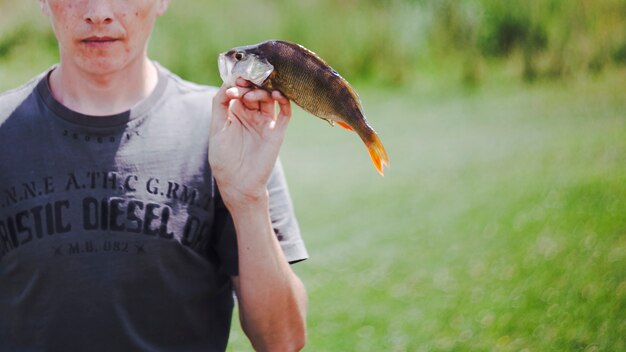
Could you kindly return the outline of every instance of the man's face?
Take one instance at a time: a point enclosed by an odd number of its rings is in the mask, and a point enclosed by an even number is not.
[[[156,18],[164,13],[167,7],[169,0],[39,0],[43,11],[50,19],[55,34],[59,43],[62,65],[72,65],[85,72],[93,74],[105,74],[115,72],[138,60],[142,60],[146,54],[148,40]]]

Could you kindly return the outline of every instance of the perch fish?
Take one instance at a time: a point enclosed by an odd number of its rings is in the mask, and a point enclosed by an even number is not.
[[[239,76],[268,91],[277,90],[306,111],[328,122],[332,125],[336,123],[344,128],[356,132],[363,141],[378,172],[383,176],[383,168],[389,165],[388,156],[377,134],[367,121],[363,113],[360,98],[350,84],[317,55],[299,44],[277,40],[270,40],[259,44],[237,47],[219,55],[218,64],[221,78],[225,83],[233,85]]]

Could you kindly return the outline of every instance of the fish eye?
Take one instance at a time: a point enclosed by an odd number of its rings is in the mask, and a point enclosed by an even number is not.
[[[240,52],[236,52],[235,55],[235,59],[238,60],[242,60],[244,56],[244,53]]]

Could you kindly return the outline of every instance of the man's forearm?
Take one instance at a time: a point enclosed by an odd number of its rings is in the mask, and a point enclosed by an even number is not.
[[[268,198],[265,196],[248,202],[228,206],[234,221],[238,240],[239,264],[239,277],[233,278],[240,307],[240,318],[244,329],[256,350],[287,351],[300,350],[306,341],[306,309],[307,301],[306,292],[302,283],[292,270],[283,253],[272,229],[268,206]]]

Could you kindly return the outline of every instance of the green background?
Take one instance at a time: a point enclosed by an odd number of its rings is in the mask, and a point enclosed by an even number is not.
[[[467,1],[389,0],[215,1],[173,0],[168,13],[157,22],[149,55],[184,78],[203,83],[220,84],[215,55],[232,47],[273,38],[297,41],[318,53],[354,85],[360,94],[369,120],[378,132],[389,154],[391,167],[379,177],[358,137],[296,110],[281,154],[300,223],[312,258],[294,267],[310,291],[308,351],[626,351],[626,1],[608,0]],[[0,0],[0,91],[20,85],[58,60],[56,42],[35,1]],[[240,329],[234,323],[230,351],[251,350]]]

